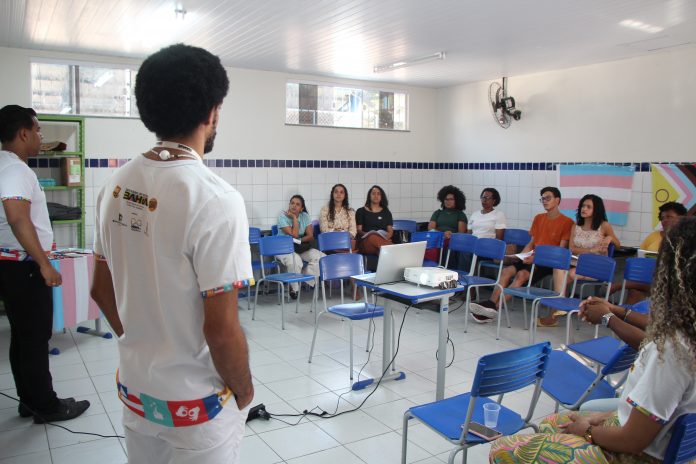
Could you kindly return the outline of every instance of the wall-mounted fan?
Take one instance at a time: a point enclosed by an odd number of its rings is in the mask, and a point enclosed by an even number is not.
[[[502,77],[502,86],[497,82],[492,82],[489,87],[489,101],[492,113],[495,120],[502,128],[506,129],[511,125],[511,119],[520,120],[522,112],[515,107],[515,101],[513,97],[508,96],[507,91],[507,77]]]

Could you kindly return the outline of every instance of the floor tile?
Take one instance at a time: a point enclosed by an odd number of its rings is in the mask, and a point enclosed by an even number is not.
[[[391,429],[367,414],[358,410],[327,419],[321,419],[315,422],[318,426],[342,444],[345,444],[357,441],[377,435],[383,434],[391,431]]]
[[[77,463],[84,464],[123,464],[127,462],[127,457],[121,445],[117,439],[103,439],[99,440],[52,449],[51,452],[53,464],[73,464]]]
[[[52,464],[51,456],[50,451],[46,450],[39,452],[35,453],[25,454],[4,459],[0,459],[0,464]]]
[[[271,464],[278,463],[283,461],[262,439],[257,436],[250,436],[244,438],[241,445],[241,449],[240,464]]]
[[[288,460],[287,464],[324,464],[328,463],[341,464],[362,464],[365,462],[359,458],[344,447],[336,447],[323,451]]]
[[[48,443],[46,433],[45,426],[41,425],[32,425],[32,426],[0,432],[0,443],[4,443],[0,448],[0,458],[3,458],[32,453],[48,450]]]
[[[60,425],[69,429],[74,432],[86,432],[94,434],[107,435],[115,435],[115,431],[106,413],[90,416],[80,417],[67,421],[61,422]],[[62,428],[46,425],[49,444],[50,448],[56,448],[103,439],[95,435],[70,433]]]
[[[363,440],[345,445],[350,451],[369,464],[392,464],[400,462],[401,458],[401,436],[394,432],[390,432]],[[430,457],[430,454],[413,443],[409,443],[407,455],[407,462],[410,463]]]
[[[260,434],[258,436],[265,442],[282,458],[286,460],[312,453],[339,446],[339,443],[324,431],[312,423],[305,423],[294,427],[290,427]]]

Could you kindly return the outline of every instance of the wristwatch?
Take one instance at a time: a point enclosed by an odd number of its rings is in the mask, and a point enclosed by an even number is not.
[[[592,433],[592,425],[590,425],[586,430],[583,436],[583,437],[588,443],[593,444]]]
[[[610,312],[603,315],[601,321],[601,325],[605,327],[608,327],[609,321],[614,315],[614,314]]]

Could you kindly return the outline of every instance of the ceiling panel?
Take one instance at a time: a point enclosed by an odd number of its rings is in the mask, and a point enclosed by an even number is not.
[[[689,0],[353,0],[180,0],[3,0],[0,4],[0,46],[120,56],[140,59],[170,43],[183,42],[204,47],[219,55],[227,66],[437,87],[626,58],[696,45],[696,2]],[[446,52],[446,60],[417,65],[384,73],[373,73],[374,66],[425,56],[440,51]],[[176,7],[187,10],[184,21],[176,18]]]

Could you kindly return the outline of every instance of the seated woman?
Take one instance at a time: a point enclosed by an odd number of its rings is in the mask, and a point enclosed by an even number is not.
[[[593,194],[588,194],[581,198],[578,205],[576,216],[576,224],[571,230],[569,248],[572,254],[577,256],[589,253],[607,256],[609,244],[613,243],[615,247],[619,247],[620,243],[607,219],[606,210],[602,198]],[[559,311],[548,317],[538,319],[538,325],[542,327],[553,327],[557,325],[557,316],[566,316],[567,312]],[[575,269],[576,263],[574,259],[568,275],[569,286],[575,277]],[[562,270],[554,270],[554,274],[560,274],[559,278],[562,283]]]
[[[668,202],[663,204],[659,207],[658,220],[660,221],[662,230],[651,232],[640,245],[641,250],[656,252],[659,248],[663,238],[669,229],[683,217],[687,215],[687,210],[683,204],[676,202]],[[650,285],[637,282],[627,282],[626,285],[627,294],[625,304],[633,304],[644,299],[648,298],[650,291]],[[612,285],[611,292],[620,291],[622,286],[621,282]]]
[[[392,244],[393,228],[393,222],[392,215],[388,208],[388,199],[383,189],[377,185],[373,185],[368,192],[365,206],[358,209],[356,213],[356,223],[358,240],[358,249],[360,253],[368,255],[375,255],[379,254],[379,250],[382,246]]]
[[[332,187],[330,197],[328,204],[322,207],[320,211],[320,232],[346,231],[349,232],[351,237],[352,249],[356,251],[356,238],[357,232],[355,215],[355,211],[349,205],[349,199],[346,187],[342,184],[337,184]]]
[[[287,268],[288,272],[302,273],[319,277],[319,259],[325,255],[314,247],[313,225],[310,216],[306,208],[304,198],[298,194],[291,197],[288,210],[280,213],[277,221],[278,225],[278,235],[287,235],[300,240],[300,244],[295,243],[294,264],[292,254],[275,256],[275,259]],[[291,298],[296,299],[299,288],[298,283],[291,283],[289,292]],[[314,282],[308,282],[309,287],[313,287]],[[303,261],[308,262],[303,270]]]
[[[576,412],[552,415],[540,424],[541,433],[528,435],[518,434],[496,440],[492,445],[489,458],[491,463],[516,463],[539,462],[570,463],[662,463],[674,422],[682,415],[696,412],[696,359],[693,354],[696,350],[696,293],[692,290],[696,279],[696,219],[688,216],[667,231],[659,250],[650,305],[650,318],[642,347],[625,383],[616,411],[606,413]],[[609,316],[609,324],[616,316]]]
[[[452,185],[448,185],[441,188],[437,195],[437,199],[441,204],[441,209],[436,210],[432,215],[428,226],[428,230],[435,230],[444,232],[445,244],[443,247],[443,253],[445,253],[452,233],[465,233],[467,229],[467,217],[464,212],[466,205],[466,199],[464,193],[458,188]],[[424,259],[437,262],[439,261],[439,251],[434,249],[426,251]],[[457,266],[451,266],[453,269]]]
[[[481,193],[480,197],[482,209],[474,212],[469,219],[468,226],[468,232],[479,238],[495,238],[503,241],[506,227],[506,219],[505,214],[501,211],[494,208],[500,204],[501,198],[499,192],[494,188],[484,188]]]

